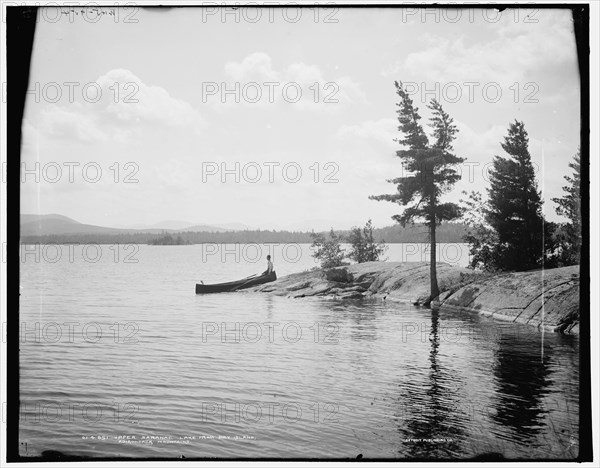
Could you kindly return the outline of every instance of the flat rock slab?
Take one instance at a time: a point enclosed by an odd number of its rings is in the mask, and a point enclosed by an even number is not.
[[[432,303],[436,307],[485,314],[498,319],[527,324],[540,328],[566,333],[579,333],[579,266],[515,273],[485,274],[443,263],[437,263],[437,273],[440,296]],[[422,305],[429,297],[430,287],[429,264],[425,262],[368,262],[325,270],[317,269],[286,276],[274,282],[248,289],[247,291],[256,291],[294,298],[307,297],[322,297],[344,299],[360,299],[370,297]]]
[[[550,329],[562,332],[579,333],[579,287],[580,283],[579,266],[570,267],[514,273],[506,273],[482,277],[470,284],[464,286],[439,302],[439,307],[473,311],[502,320],[528,324],[541,328]]]
[[[257,291],[292,297],[326,296],[331,297],[342,297],[350,295],[354,298],[359,297],[369,297],[373,296],[387,299],[420,304],[429,298],[429,264],[424,262],[405,263],[397,262],[368,262],[323,270],[319,269],[288,275],[274,282],[248,289],[248,291]],[[470,278],[477,275],[470,270],[451,266],[440,262],[437,267],[438,275],[438,283],[441,290],[445,291],[452,287],[456,288]]]

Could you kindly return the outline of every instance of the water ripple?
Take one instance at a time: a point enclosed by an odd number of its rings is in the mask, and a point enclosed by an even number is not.
[[[525,327],[495,322],[481,317],[380,302],[299,300],[248,294],[193,295],[193,277],[224,279],[233,271],[227,264],[199,264],[197,246],[140,248],[140,263],[119,265],[102,261],[94,265],[62,264],[23,264],[21,321],[27,323],[21,337],[21,403],[20,436],[23,455],[38,455],[48,449],[86,457],[263,457],[354,458],[361,452],[365,458],[449,457],[465,458],[495,451],[507,458],[571,458],[578,449],[578,339],[545,334],[545,339]],[[239,277],[253,273],[240,264]],[[76,323],[72,336],[64,323]]]

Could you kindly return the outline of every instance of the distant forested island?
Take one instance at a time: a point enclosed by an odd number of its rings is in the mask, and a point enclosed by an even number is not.
[[[161,236],[156,239],[152,239],[149,243],[151,245],[188,245],[192,243],[187,240],[183,239],[181,235],[174,236],[168,233]]]
[[[48,244],[52,243],[61,244],[67,243],[126,244],[177,245],[212,243],[312,243],[311,232],[278,231],[272,230],[244,230],[242,231],[210,232],[195,232],[183,231],[154,233],[142,232],[79,233],[72,233],[41,235],[23,235],[20,243],[29,244]],[[388,243],[420,243],[427,242],[428,236],[428,227],[416,224],[404,228],[398,225],[374,229],[373,234],[377,242],[384,241]],[[437,241],[443,243],[463,243],[467,232],[466,225],[459,223],[443,223],[437,229]],[[346,237],[351,232],[342,230],[337,232]]]

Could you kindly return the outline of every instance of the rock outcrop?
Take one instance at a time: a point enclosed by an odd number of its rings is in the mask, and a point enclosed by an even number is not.
[[[484,274],[438,262],[437,271],[440,296],[431,304],[435,307],[485,314],[501,320],[506,320],[564,333],[579,333],[579,266],[516,273]],[[377,298],[421,305],[429,299],[429,264],[425,262],[404,263],[396,262],[370,262],[323,270],[314,270],[290,275],[273,282],[249,290],[296,298],[305,297],[323,297],[345,299]]]
[[[564,333],[579,333],[579,286],[580,282],[579,265],[561,268],[514,273],[507,273],[482,277],[471,283],[460,288],[445,298],[440,295],[439,306],[459,310],[475,311],[502,320],[528,324]]]

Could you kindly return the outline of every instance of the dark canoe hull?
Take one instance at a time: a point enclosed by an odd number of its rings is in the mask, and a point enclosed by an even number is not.
[[[277,277],[274,270],[270,275],[260,275],[252,278],[248,278],[236,281],[224,283],[208,285],[200,284],[196,284],[196,294],[205,294],[212,293],[231,292],[275,281]]]

